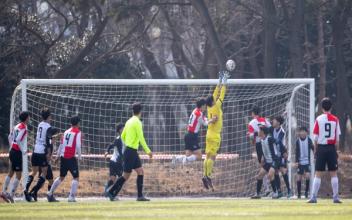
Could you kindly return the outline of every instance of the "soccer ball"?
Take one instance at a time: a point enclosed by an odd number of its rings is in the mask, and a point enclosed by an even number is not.
[[[226,67],[228,71],[232,71],[236,68],[236,64],[234,60],[228,60],[226,63]]]

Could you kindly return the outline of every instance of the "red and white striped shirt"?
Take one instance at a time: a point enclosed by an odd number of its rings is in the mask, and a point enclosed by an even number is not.
[[[64,158],[68,159],[76,156],[76,153],[79,159],[81,156],[81,150],[82,140],[81,131],[76,127],[71,127],[71,128],[65,131],[62,137],[60,147],[58,151],[58,156],[64,157]]]
[[[188,129],[187,127],[188,132],[194,133],[198,133],[200,129],[201,125],[207,126],[208,125],[208,121],[204,114],[203,113],[200,108],[195,108],[190,116],[188,123]]]
[[[10,145],[12,149],[18,151],[22,151],[22,152],[26,151],[27,137],[27,127],[25,123],[21,122],[14,127],[13,130],[9,136]]]
[[[315,141],[319,144],[323,145],[330,144],[335,145],[338,140],[339,142],[339,137],[341,134],[340,126],[339,123],[339,119],[334,115],[330,113],[324,113],[319,116],[316,119],[313,132],[313,137]]]
[[[248,135],[251,137],[255,138],[255,142],[258,143],[262,142],[258,136],[259,128],[261,126],[271,127],[271,125],[269,121],[266,118],[257,116],[249,122],[248,127]]]

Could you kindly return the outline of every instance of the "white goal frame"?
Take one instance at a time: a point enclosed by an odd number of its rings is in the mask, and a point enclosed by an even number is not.
[[[44,85],[48,86],[53,85],[215,85],[218,83],[218,79],[22,79],[20,85],[21,93],[22,111],[27,111],[27,87],[31,85]],[[315,80],[312,78],[299,78],[289,79],[286,78],[282,79],[228,79],[228,85],[245,84],[249,85],[252,84],[295,84],[299,84],[293,89],[289,103],[288,115],[291,115],[294,97],[297,91],[304,86],[309,85],[309,127],[310,135],[312,135],[315,115]],[[287,144],[289,161],[294,161],[291,157],[294,146],[292,146],[292,117],[288,117],[288,139]],[[22,183],[24,187],[28,177],[28,158],[25,154],[23,157],[23,174]],[[10,130],[12,130],[14,125],[13,123],[14,105],[14,96],[11,103],[10,124]],[[292,186],[292,166],[288,166],[288,169],[291,186]],[[314,168],[313,157],[311,157],[312,170],[311,175],[314,176]]]

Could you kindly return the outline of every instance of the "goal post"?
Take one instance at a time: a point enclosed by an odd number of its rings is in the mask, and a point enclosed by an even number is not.
[[[293,166],[295,141],[297,136],[296,131],[299,126],[307,126],[312,134],[315,109],[315,94],[314,79],[229,79],[227,93],[225,97],[223,107],[224,117],[221,148],[214,169],[214,182],[216,190],[212,192],[203,189],[200,180],[202,176],[202,161],[183,166],[172,166],[171,161],[172,156],[185,153],[183,139],[189,115],[194,107],[194,99],[211,94],[219,80],[213,79],[23,79],[20,86],[15,90],[12,101],[10,120],[12,128],[18,121],[17,116],[20,111],[28,110],[32,115],[29,127],[28,149],[32,149],[34,145],[34,137],[37,125],[40,121],[40,108],[49,107],[53,114],[53,126],[58,128],[62,132],[69,127],[69,117],[77,113],[82,119],[81,126],[83,137],[83,158],[80,165],[82,186],[81,195],[100,195],[108,176],[108,160],[104,160],[104,153],[108,144],[113,141],[116,134],[115,125],[119,122],[125,122],[131,115],[130,105],[137,100],[143,104],[143,123],[146,140],[155,154],[155,159],[152,163],[141,153],[145,169],[145,191],[154,196],[188,196],[192,195],[209,196],[248,196],[255,191],[255,176],[258,170],[256,159],[253,155],[255,151],[251,149],[247,135],[247,125],[250,119],[249,111],[253,105],[258,105],[262,110],[263,116],[270,118],[281,115],[285,117],[286,143],[289,153],[289,175],[292,189],[294,185],[293,179],[295,172]],[[28,175],[29,163],[26,155],[23,162],[23,187]],[[205,147],[205,128],[203,128],[199,137],[203,152]],[[127,184],[132,185],[124,189],[122,193],[126,195],[135,193],[134,184]],[[54,169],[57,175],[58,168],[55,164]]]

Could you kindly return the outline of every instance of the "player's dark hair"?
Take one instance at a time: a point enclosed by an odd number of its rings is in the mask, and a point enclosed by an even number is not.
[[[201,108],[202,106],[206,104],[206,102],[205,98],[201,98],[203,97],[199,98],[196,100],[196,104],[197,108]]]
[[[30,115],[31,114],[27,111],[22,111],[19,115],[19,119],[21,122],[25,122]]]
[[[252,113],[256,115],[259,115],[260,113],[260,108],[257,106],[253,106],[251,112]]]
[[[303,126],[301,126],[300,128],[299,126],[299,131],[303,131],[308,132],[308,131],[307,127]]]
[[[124,124],[120,122],[119,123],[118,122],[116,126],[117,132],[121,132],[120,131],[124,126]]]
[[[330,111],[332,107],[332,103],[330,99],[326,97],[322,99],[321,103],[322,109],[326,111]]]
[[[71,117],[70,121],[72,126],[75,126],[79,124],[81,120],[79,116],[76,115],[76,116]]]
[[[259,127],[261,131],[263,131],[265,135],[268,135],[270,133],[270,129],[268,127],[264,126],[261,126]]]
[[[281,126],[284,122],[284,118],[281,116],[276,116],[274,119],[280,123]]]
[[[133,103],[132,106],[133,114],[136,115],[137,115],[141,112],[142,108],[142,107],[141,103],[137,102],[135,103]]]
[[[205,102],[206,100],[206,105],[210,107],[213,105],[214,99],[212,95],[209,95],[207,96]]]
[[[47,120],[48,118],[51,114],[50,110],[47,108],[45,107],[41,109],[41,115],[43,120]]]

